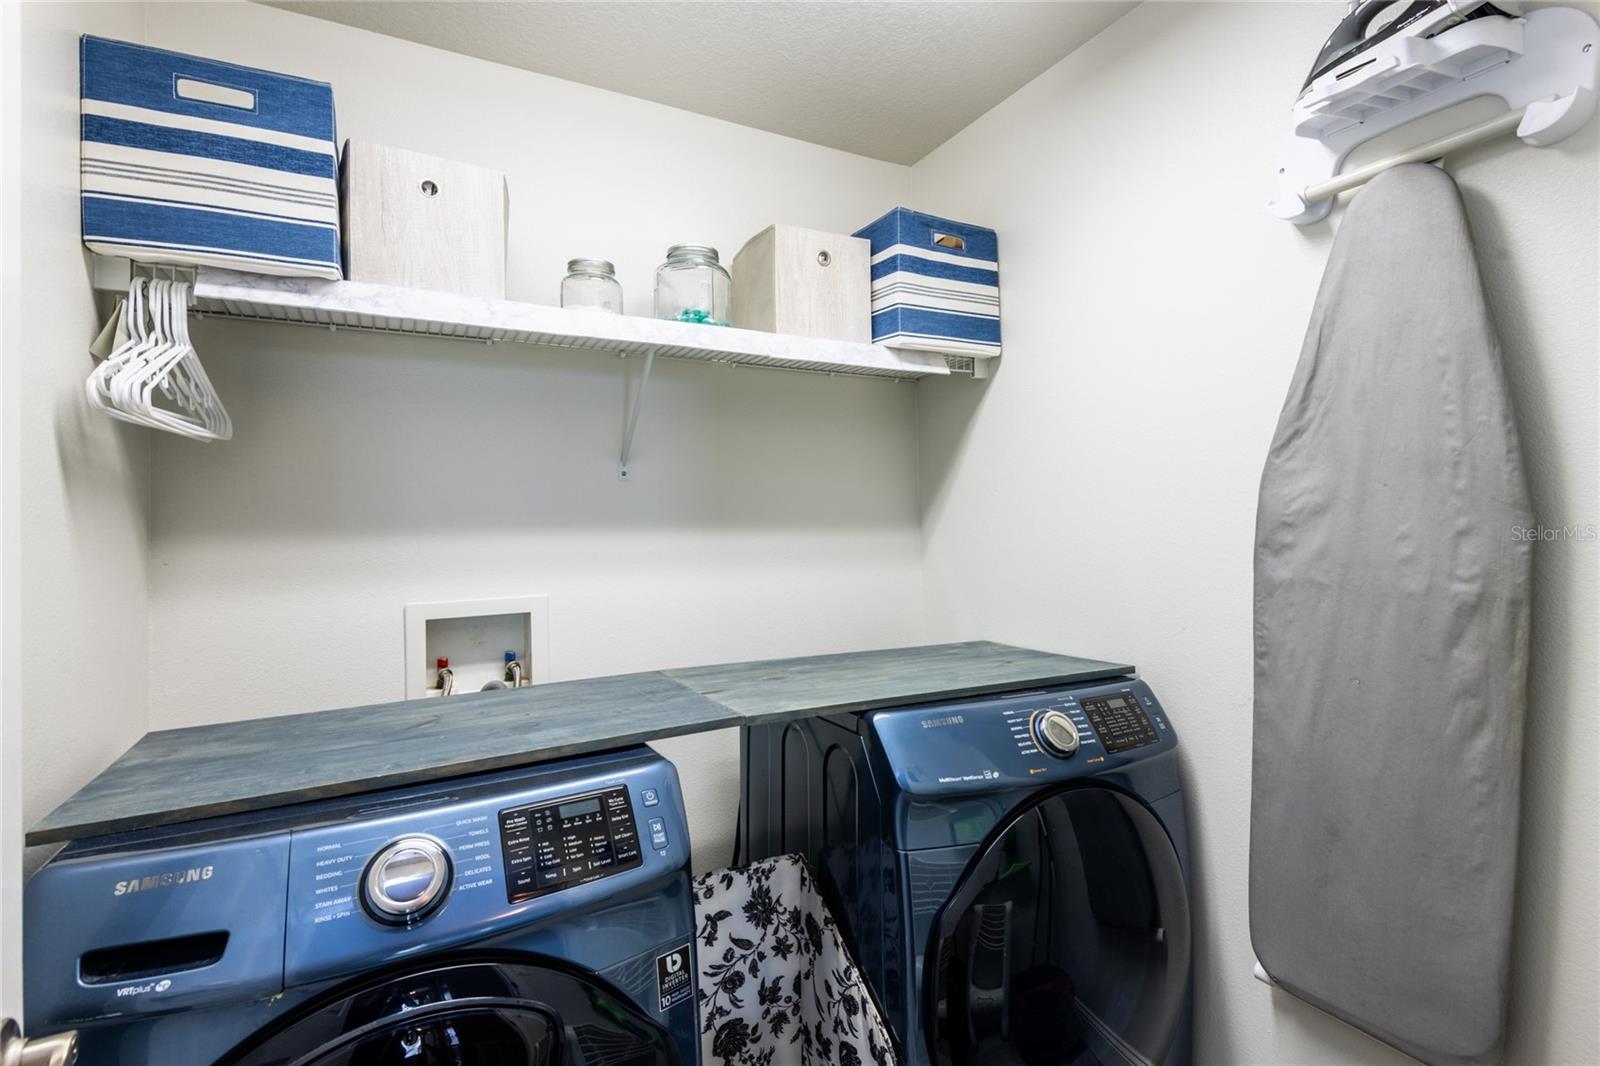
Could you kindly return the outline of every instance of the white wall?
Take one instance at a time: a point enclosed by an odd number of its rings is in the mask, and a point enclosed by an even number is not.
[[[1137,663],[1160,692],[1183,735],[1201,918],[1197,978],[1198,1057],[1205,1063],[1396,1063],[1411,1061],[1251,978],[1246,885],[1250,775],[1252,537],[1258,480],[1332,236],[1328,223],[1300,230],[1268,215],[1274,158],[1294,92],[1343,4],[1142,5],[913,168],[916,206],[997,226],[1002,260],[1005,357],[994,380],[980,390],[940,381],[917,386],[931,640],[975,636]],[[1508,363],[1537,510],[1545,525],[1597,522],[1597,129],[1594,123],[1573,140],[1543,152],[1501,143],[1454,158]],[[1537,549],[1535,637],[1508,1064],[1592,1062],[1596,1039],[1596,602],[1598,545],[1566,542]]]
[[[1184,732],[1202,908],[1199,1035],[1203,1062],[1401,1062],[1384,1048],[1251,980],[1245,906],[1250,698],[1250,548],[1257,479],[1332,235],[1328,225],[1298,231],[1263,211],[1287,103],[1342,4],[1145,5],[911,170],[253,5],[27,5],[22,20],[27,61],[23,470],[23,684],[30,820],[82,783],[146,727],[158,728],[400,697],[403,603],[457,597],[549,592],[555,677],[977,636],[1137,662],[1162,692]],[[847,231],[898,201],[998,225],[1005,259],[1006,357],[994,382],[907,386],[663,362],[642,420],[633,483],[618,485],[613,468],[622,412],[621,366],[606,357],[223,323],[195,332],[238,425],[235,442],[210,447],[123,431],[83,409],[77,391],[95,323],[76,235],[76,34],[85,29],[334,81],[342,132],[503,168],[512,183],[511,296],[554,303],[563,260],[596,253],[617,261],[635,314],[648,308],[650,273],[668,242],[708,239],[728,254],[773,220]],[[1596,521],[1596,131],[1551,151],[1485,147],[1454,162],[1509,358],[1538,510],[1546,524]],[[1595,1047],[1596,546],[1541,545],[1510,1063],[1581,1062]],[[701,868],[728,852],[737,756],[728,734],[664,743],[685,773]],[[1110,437],[1131,416],[1137,437]]]
[[[23,834],[22,731],[19,676],[20,654],[19,550],[20,546],[19,370],[21,257],[18,239],[21,222],[21,9],[16,5],[0,5],[0,1017],[15,1017],[21,1010],[20,954]]]
[[[913,391],[909,385],[659,361],[650,384],[628,484],[615,475],[623,408],[623,362],[609,356],[226,323],[198,325],[195,339],[236,423],[233,442],[208,446],[164,436],[154,441],[150,582],[151,728],[403,698],[402,609],[406,602],[548,592],[553,676],[558,679],[712,662],[915,643],[921,638],[921,539],[915,499]],[[588,254],[616,261],[631,313],[649,313],[654,270],[671,242],[712,242],[729,262],[744,240],[775,221],[848,232],[905,198],[909,170],[562,81],[255,5],[157,4],[147,6],[147,43],[332,81],[341,136],[390,143],[505,170],[511,185],[510,297],[554,304],[566,259]],[[697,866],[727,863],[737,794],[736,733],[665,742],[688,788]]]
[[[138,6],[90,3],[22,5],[20,348],[16,355],[20,391],[20,686],[23,750],[23,819],[31,825],[129,747],[147,727],[146,530],[150,444],[148,436],[86,409],[83,380],[92,365],[86,346],[100,329],[79,234],[78,183],[78,35],[85,32],[136,38],[143,22]]]

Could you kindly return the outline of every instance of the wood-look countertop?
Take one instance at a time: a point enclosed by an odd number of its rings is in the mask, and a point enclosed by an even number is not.
[[[988,642],[959,643],[647,672],[151,732],[27,833],[28,845],[59,842],[250,811],[511,767],[724,727],[818,715],[869,710],[1131,674],[1129,665],[1045,653]]]

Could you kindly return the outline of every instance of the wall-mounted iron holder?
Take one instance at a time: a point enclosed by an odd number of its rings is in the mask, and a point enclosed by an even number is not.
[[[1397,36],[1372,48],[1364,65],[1341,76],[1331,73],[1311,84],[1292,110],[1293,129],[1279,161],[1279,196],[1269,207],[1278,217],[1303,225],[1325,219],[1337,195],[1400,163],[1434,160],[1451,151],[1515,130],[1521,141],[1538,148],[1557,143],[1581,129],[1595,112],[1600,71],[1600,27],[1584,12],[1570,8],[1542,8],[1522,17],[1494,16],[1473,19],[1430,38]],[[1498,96],[1511,108],[1506,114],[1340,175],[1342,163],[1357,146],[1417,119],[1478,96]]]

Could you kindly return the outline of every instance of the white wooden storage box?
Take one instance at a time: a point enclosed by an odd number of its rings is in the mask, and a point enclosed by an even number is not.
[[[734,326],[784,334],[866,343],[871,339],[870,244],[864,239],[787,225],[768,227],[746,243],[732,262]]]
[[[508,194],[503,173],[382,144],[347,140],[341,164],[341,198],[346,276],[350,280],[449,292],[492,299],[504,299]]]

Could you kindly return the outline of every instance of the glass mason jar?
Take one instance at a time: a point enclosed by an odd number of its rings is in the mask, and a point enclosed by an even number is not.
[[[598,259],[578,258],[569,261],[567,265],[568,272],[562,282],[560,305],[565,308],[585,308],[619,314],[623,313],[623,295],[621,287],[615,276],[615,268],[611,262]]]
[[[728,272],[721,266],[716,248],[698,245],[677,245],[669,248],[666,261],[656,272],[655,315],[659,319],[726,326],[731,324],[732,283]]]

